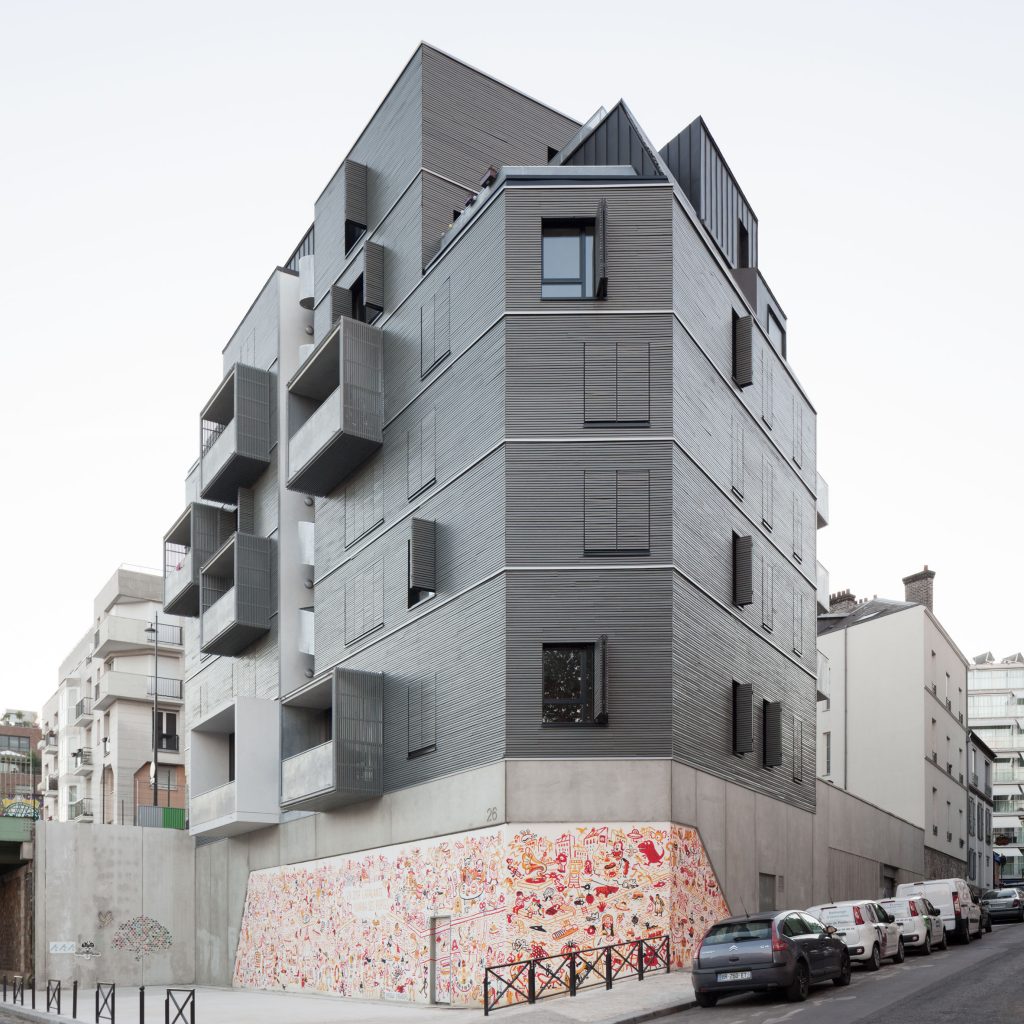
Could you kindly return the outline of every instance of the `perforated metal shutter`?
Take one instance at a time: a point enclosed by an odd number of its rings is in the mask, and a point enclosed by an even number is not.
[[[767,558],[762,558],[761,562],[762,568],[762,625],[767,631],[772,631],[774,627],[774,567]]]
[[[613,342],[587,342],[584,347],[584,422],[614,422],[617,417],[617,345]]]
[[[744,494],[745,473],[744,430],[743,424],[739,414],[734,414],[732,420],[732,458],[731,463],[732,489],[738,497],[743,498]]]
[[[384,307],[384,250],[381,245],[367,240],[364,244],[364,302],[368,309],[380,313]]]
[[[733,603],[738,606],[746,606],[752,604],[753,598],[753,536],[743,536],[733,533]]]
[[[793,764],[792,777],[795,782],[799,783],[803,781],[804,767],[803,736],[803,722],[799,717],[794,717],[793,724],[793,734],[792,738],[793,746]]]
[[[364,227],[368,225],[367,212],[367,169],[365,165],[352,160],[346,160],[343,165],[344,177],[344,216],[346,221]]]
[[[327,334],[336,325],[342,316],[350,317],[352,313],[352,299],[351,290],[337,286],[332,286],[330,295],[331,309],[331,324]]]
[[[749,684],[733,681],[733,751],[738,754],[752,752],[754,748],[753,729],[753,686]]]
[[[780,702],[763,701],[763,759],[765,767],[775,767],[781,765],[783,760],[782,743],[782,706]]]
[[[589,552],[612,551],[616,550],[616,519],[617,487],[616,472],[612,470],[587,470],[584,474],[584,549]]]
[[[436,743],[436,674],[429,679],[415,682],[408,686],[408,737],[407,750],[409,756],[425,752],[435,747]]]
[[[594,257],[595,275],[595,296],[600,299],[606,298],[608,285],[607,274],[607,200],[601,199],[598,204],[595,222]]]
[[[620,551],[648,551],[650,547],[650,475],[648,470],[617,470],[616,475],[616,549]]]
[[[436,592],[436,568],[435,547],[436,525],[433,520],[412,518],[411,523],[411,532],[409,546],[409,588],[411,596],[419,597],[425,592]]]
[[[762,462],[762,522],[769,530],[773,529],[774,501],[774,465],[770,454],[765,451]]]
[[[753,316],[738,316],[734,314],[733,325],[733,378],[738,387],[745,388],[753,384]]]
[[[616,396],[617,400],[616,419],[621,422],[647,423],[650,418],[650,345],[646,342],[621,342],[616,345]]]

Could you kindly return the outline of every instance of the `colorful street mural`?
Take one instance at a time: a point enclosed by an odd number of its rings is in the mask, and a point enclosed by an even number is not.
[[[17,797],[0,799],[0,816],[9,817],[38,818],[40,807],[38,801],[30,798]]]
[[[251,873],[236,958],[233,984],[246,988],[308,990],[349,996],[429,1002],[431,946],[438,954],[434,997],[460,1005],[481,1005],[484,966],[671,932],[674,965],[685,966],[708,926],[729,912],[696,830],[666,823],[497,828]]]

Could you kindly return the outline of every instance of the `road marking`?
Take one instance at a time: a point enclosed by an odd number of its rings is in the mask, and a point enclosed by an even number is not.
[[[804,1007],[799,1007],[793,1009],[788,1013],[780,1017],[768,1018],[765,1019],[764,1024],[781,1024],[791,1018],[795,1015],[803,1011]]]

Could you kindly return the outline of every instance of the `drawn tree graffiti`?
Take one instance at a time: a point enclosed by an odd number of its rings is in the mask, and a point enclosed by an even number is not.
[[[141,961],[144,955],[163,951],[171,948],[173,939],[169,930],[153,918],[146,916],[139,916],[120,925],[112,941],[113,948],[132,952],[136,961]]]

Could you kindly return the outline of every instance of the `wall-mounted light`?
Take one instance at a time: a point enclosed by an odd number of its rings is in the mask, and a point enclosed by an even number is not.
[[[313,326],[308,323],[305,327],[305,333],[311,336],[314,332]]]

